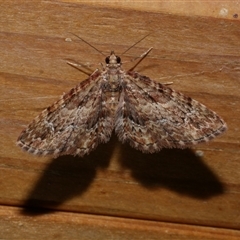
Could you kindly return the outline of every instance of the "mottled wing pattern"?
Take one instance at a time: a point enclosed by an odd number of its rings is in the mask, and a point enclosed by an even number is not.
[[[201,142],[206,142],[212,139],[226,130],[226,124],[217,114],[198,102],[164,85],[153,81],[147,77],[142,76],[135,72],[127,72],[122,83],[123,88],[116,116],[115,125],[115,130],[119,138],[123,142],[129,142],[131,146],[144,152],[151,153],[161,150],[163,148],[185,148]]]
[[[103,88],[104,81],[102,78],[102,72],[97,70],[86,80],[82,82],[68,93],[62,96],[58,101],[48,108],[46,109],[37,117],[33,121],[21,134],[18,139],[17,144],[25,150],[37,155],[45,155],[50,154],[56,157],[60,155],[64,155],[69,154],[82,156],[96,148],[99,143],[103,142],[107,142],[110,138],[114,125],[114,119],[111,115],[110,110],[105,107],[105,96],[103,92],[104,86]]]

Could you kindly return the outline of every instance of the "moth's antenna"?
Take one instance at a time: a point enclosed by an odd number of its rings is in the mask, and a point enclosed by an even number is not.
[[[142,38],[134,44],[131,46],[126,50],[121,54],[123,55],[124,54],[136,45],[140,42],[151,34],[150,32],[149,34],[148,34]]]
[[[82,38],[75,34],[70,32],[70,33],[78,38],[91,47],[104,56],[105,56],[102,52],[92,45],[86,41]]]

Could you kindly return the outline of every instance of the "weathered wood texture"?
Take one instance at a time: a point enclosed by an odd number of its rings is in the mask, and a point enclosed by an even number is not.
[[[157,239],[159,235],[164,239],[231,239],[239,237],[240,219],[240,134],[239,130],[240,122],[240,51],[240,24],[238,19],[229,16],[240,12],[238,7],[226,18],[200,17],[195,14],[187,16],[154,11],[136,8],[123,8],[124,4],[107,7],[107,4],[91,4],[56,1],[6,1],[1,6],[0,21],[1,29],[0,102],[0,205],[0,238],[10,239],[28,236],[37,239],[42,239],[43,234],[60,239],[75,239],[80,236],[84,239]],[[150,47],[155,49],[135,70],[160,82],[173,82],[172,88],[179,90],[210,107],[225,119],[229,128],[227,133],[208,144],[202,144],[188,150],[164,150],[157,154],[147,155],[134,150],[127,145],[121,145],[114,135],[110,142],[99,146],[95,152],[83,158],[76,158],[67,156],[56,159],[35,157],[21,151],[14,143],[23,128],[46,107],[53,103],[64,92],[68,91],[87,76],[66,64],[67,58],[83,64],[90,62],[93,70],[104,60],[103,56],[72,35],[70,32],[77,34],[106,54],[113,50],[119,55],[130,46],[147,34],[152,33],[122,57],[125,70],[134,65],[129,60],[140,55]],[[36,206],[46,208],[36,212]]]

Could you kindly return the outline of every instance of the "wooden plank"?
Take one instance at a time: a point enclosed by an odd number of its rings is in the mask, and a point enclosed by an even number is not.
[[[10,205],[30,205],[46,207],[55,210],[60,210],[162,221],[239,229],[239,206],[240,178],[239,144],[240,140],[239,129],[239,61],[239,21],[190,16],[170,15],[161,12],[157,13],[95,6],[81,3],[45,2],[9,1],[2,6],[0,22],[2,27],[0,32],[1,38],[0,49],[1,53],[0,78],[1,87],[0,92],[1,99],[0,124],[0,203]],[[15,142],[22,129],[38,114],[57,99],[62,93],[67,91],[86,78],[84,74],[66,65],[66,59],[71,59],[81,63],[91,62],[94,70],[99,62],[104,62],[104,57],[73,36],[69,32],[78,34],[106,54],[113,50],[120,54],[130,46],[147,34],[152,34],[121,58],[125,62],[141,54],[150,47],[155,47],[152,52],[136,70],[160,82],[174,81],[172,87],[185,93],[213,109],[223,117],[229,126],[228,132],[210,143],[197,146],[191,150],[164,150],[157,154],[147,155],[138,152],[126,145],[119,144],[114,136],[108,144],[99,146],[95,152],[81,159],[67,156],[56,159],[34,157],[25,153],[15,146]],[[127,69],[133,65],[130,61],[122,66]]]
[[[0,237],[3,239],[55,239],[74,239],[91,240],[114,239],[118,240],[123,239],[148,239],[152,240],[156,239],[175,240],[173,239],[184,240],[192,239],[196,240],[201,239],[208,240],[219,239],[226,240],[230,239],[232,240],[239,239],[240,235],[240,231],[206,227],[192,226],[181,224],[162,223],[160,222],[121,218],[105,216],[96,216],[88,214],[80,214],[63,212],[59,212],[48,214],[44,214],[40,212],[30,215],[25,215],[22,213],[20,208],[8,207],[0,207]]]
[[[233,1],[223,1],[225,0],[217,1],[204,1],[200,0],[182,1],[164,1],[160,0],[156,1],[152,1],[150,5],[148,1],[141,1],[137,0],[127,1],[121,0],[123,1],[92,1],[88,3],[96,7],[105,7],[119,9],[128,9],[140,11],[163,13],[178,15],[189,16],[199,16],[230,19],[238,19],[239,11],[239,7],[237,3]],[[61,2],[74,3],[77,1],[75,0],[61,0]],[[80,2],[84,3],[84,1],[79,0],[76,2],[80,3]]]

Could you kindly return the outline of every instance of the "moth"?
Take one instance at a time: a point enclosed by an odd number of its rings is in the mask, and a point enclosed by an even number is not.
[[[156,82],[147,77],[137,73],[134,69],[148,54],[153,49],[151,48],[143,54],[138,62],[134,67],[127,71],[122,68],[121,58],[111,51],[110,55],[105,58],[105,65],[100,69],[96,69],[86,80],[81,82],[52,105],[44,110],[40,115],[36,117],[20,135],[17,141],[17,145],[27,152],[37,155],[51,155],[55,157],[62,155],[74,155],[83,156],[90,153],[93,150],[101,143],[105,143],[109,141],[112,133],[114,131],[122,143],[128,142],[132,147],[145,153],[152,153],[160,151],[163,148],[179,148],[183,149],[199,143],[206,142],[221,134],[227,129],[227,125],[222,118],[202,104],[195,100],[179,92],[175,91],[167,85]]]

